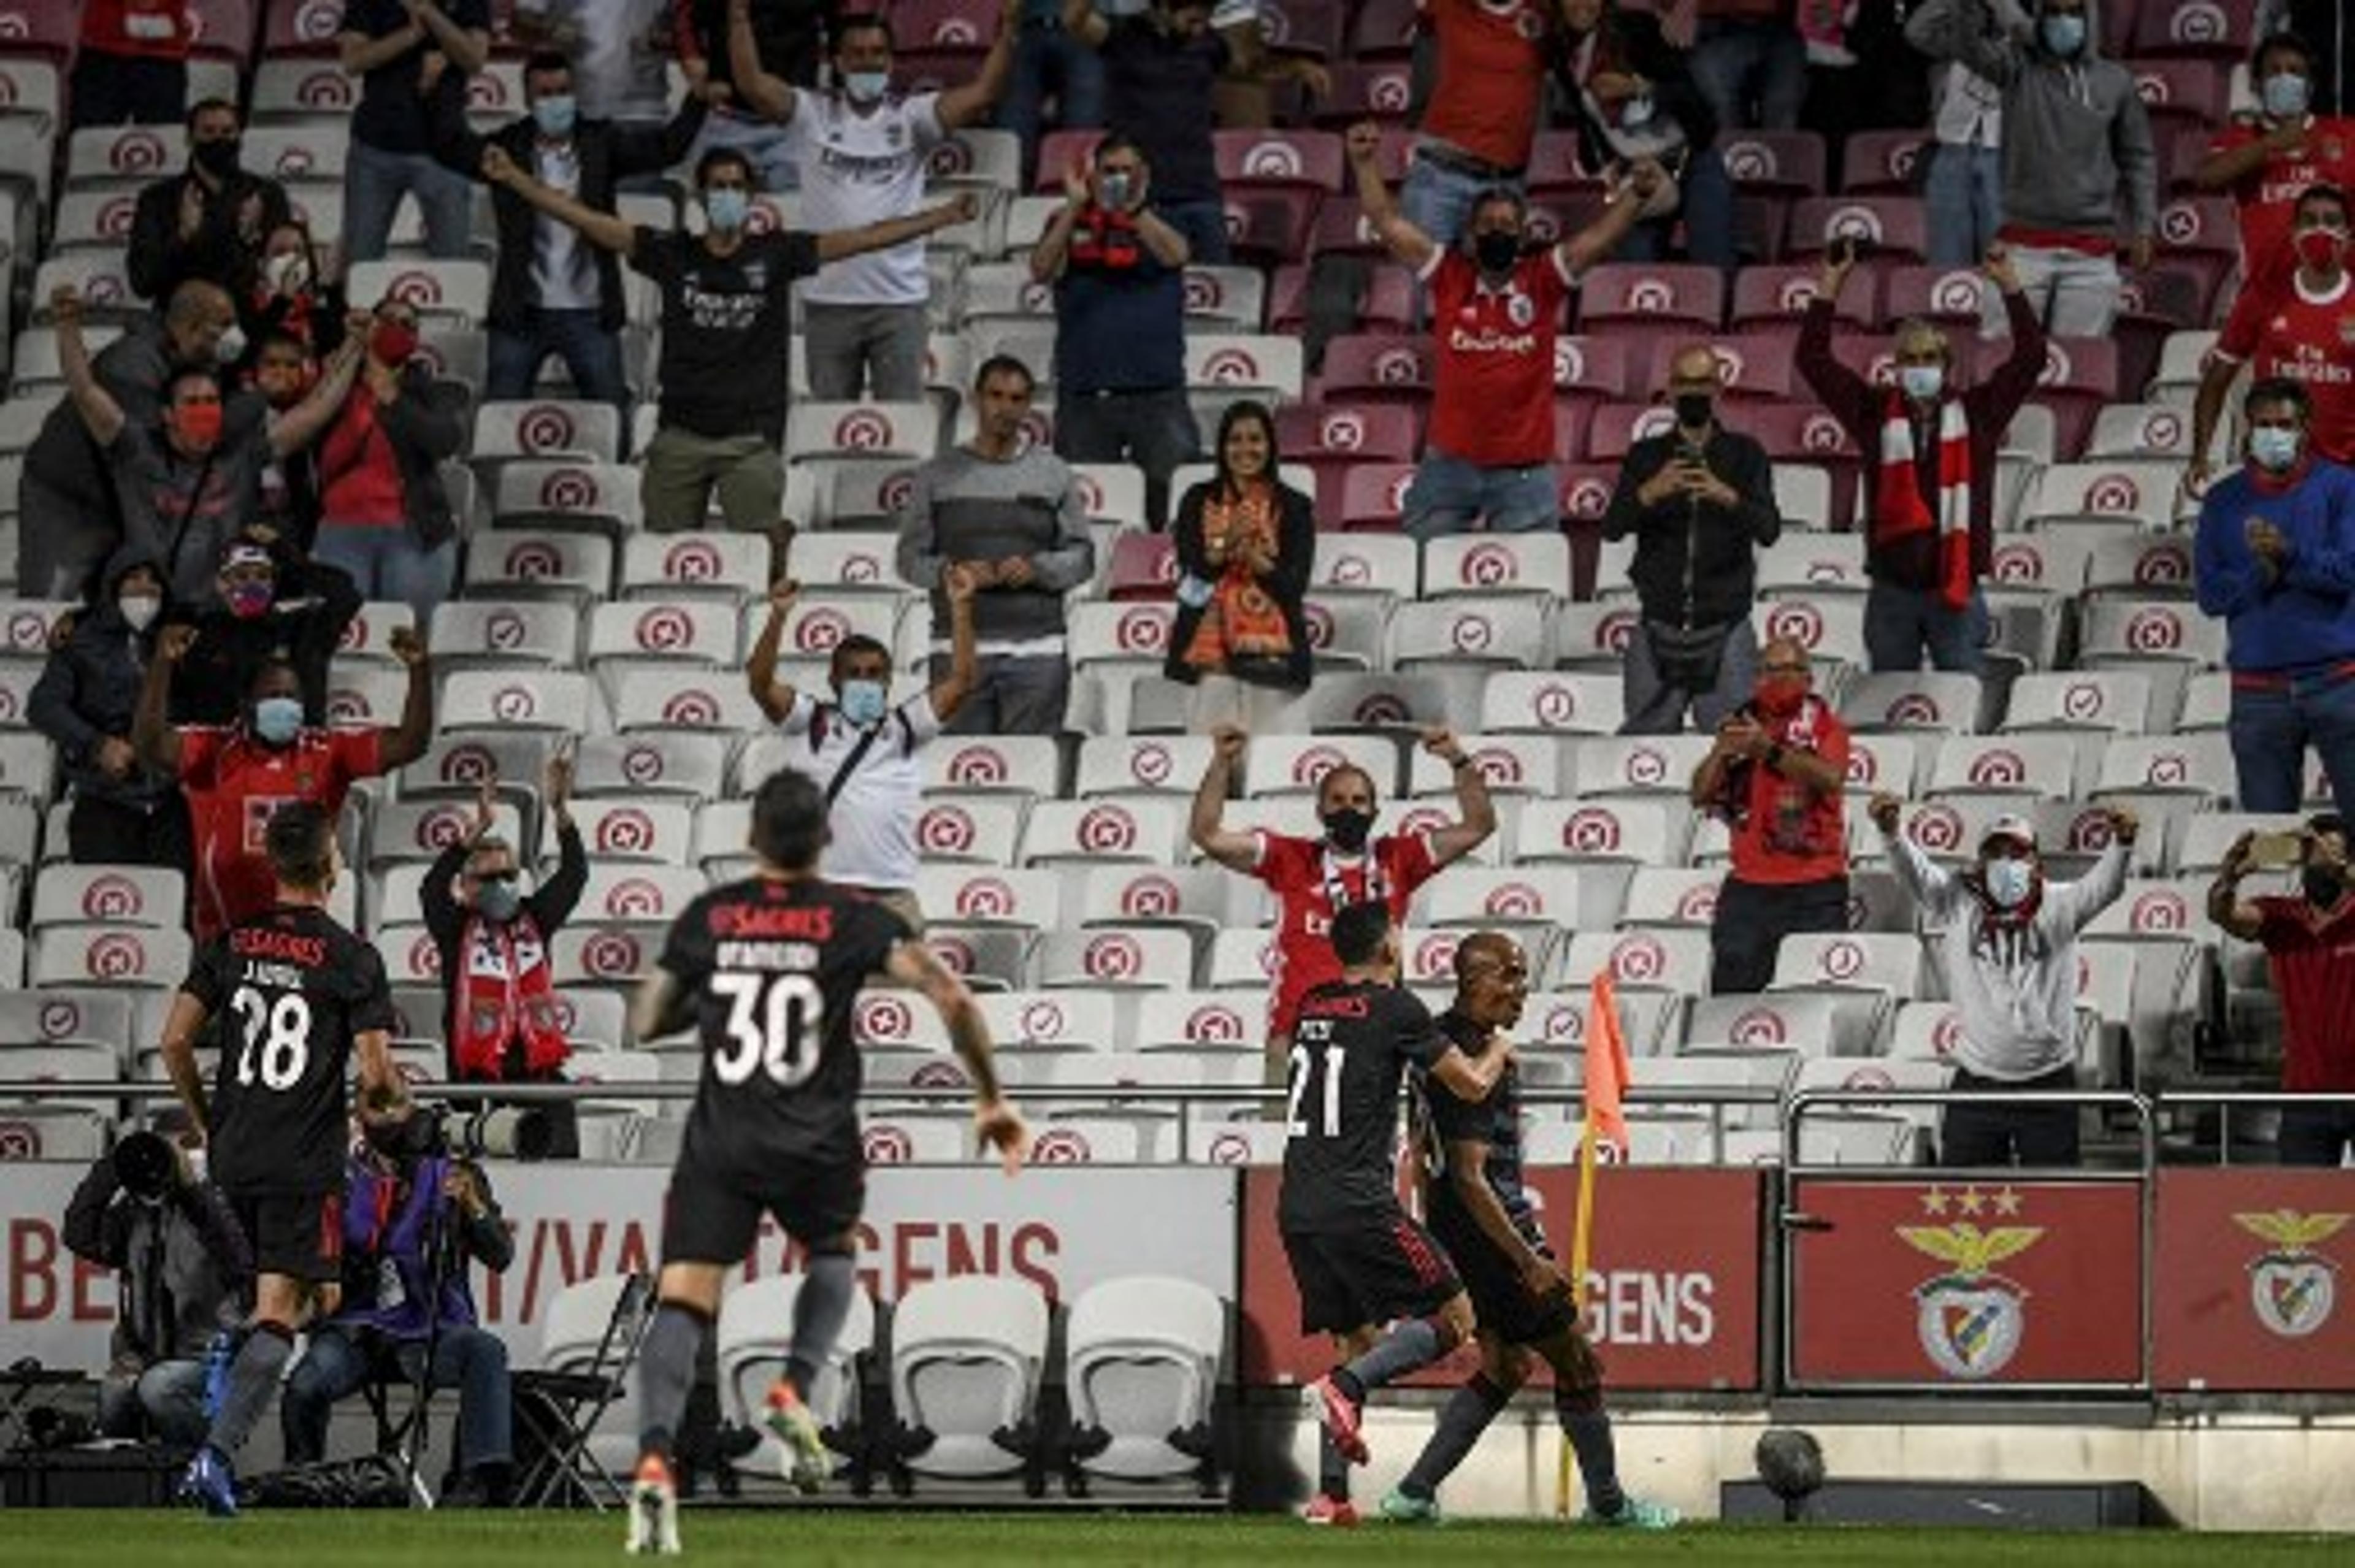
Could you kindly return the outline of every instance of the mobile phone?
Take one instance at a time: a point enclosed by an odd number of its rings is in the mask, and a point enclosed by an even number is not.
[[[2248,862],[2257,869],[2277,869],[2297,865],[2303,857],[2305,835],[2296,829],[2260,833],[2252,842]]]

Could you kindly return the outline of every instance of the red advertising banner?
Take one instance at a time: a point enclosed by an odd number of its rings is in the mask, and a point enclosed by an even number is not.
[[[1885,1181],[1839,1179],[1797,1181],[1791,1207],[1821,1225],[1788,1233],[1794,1265],[1792,1381],[1797,1384],[1958,1385],[2135,1383],[2140,1377],[2142,1272],[2139,1190],[2133,1183]]]
[[[2166,1170],[2159,1175],[2154,1328],[2158,1383],[2173,1391],[2339,1392],[2355,1390],[2355,1308],[2342,1310],[2338,1296],[2342,1273],[2355,1259],[2355,1170],[2214,1169]]]
[[[1606,1167],[1597,1174],[1597,1222],[1588,1278],[1587,1323],[1614,1388],[1655,1391],[1746,1391],[1760,1387],[1761,1174],[1757,1170]],[[1331,1341],[1300,1333],[1298,1299],[1275,1221],[1281,1170],[1258,1167],[1244,1172],[1241,1363],[1242,1380],[1255,1385],[1306,1381],[1330,1369]],[[1575,1203],[1575,1170],[1550,1168],[1529,1172],[1555,1248],[1565,1259]],[[1433,1385],[1460,1381],[1475,1364],[1469,1348],[1413,1381]]]

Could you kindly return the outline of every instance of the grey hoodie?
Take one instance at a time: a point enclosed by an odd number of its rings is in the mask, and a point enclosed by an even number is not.
[[[2006,226],[2109,239],[2118,232],[2117,203],[2123,195],[2129,235],[2155,235],[2158,217],[2158,161],[2147,119],[2128,69],[2099,56],[2100,17],[2093,0],[2086,6],[2087,40],[2082,51],[2066,60],[2051,55],[2037,32],[2023,43],[2002,34],[1991,18],[1989,0],[1925,0],[1905,24],[1908,41],[1934,59],[1959,63],[2002,89],[2004,202]]]

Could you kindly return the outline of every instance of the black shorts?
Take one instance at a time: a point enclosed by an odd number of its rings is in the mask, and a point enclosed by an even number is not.
[[[813,1244],[845,1233],[857,1225],[863,1213],[865,1166],[861,1158],[778,1163],[764,1170],[757,1182],[696,1158],[691,1151],[682,1156],[665,1197],[662,1263],[696,1263],[734,1265],[751,1252],[764,1211],[795,1241]]]
[[[343,1237],[343,1193],[338,1190],[325,1193],[294,1194],[225,1194],[253,1253],[256,1275],[278,1275],[315,1285],[339,1282]]]
[[[1423,1226],[1401,1209],[1342,1228],[1309,1232],[1286,1230],[1282,1237],[1301,1299],[1303,1333],[1338,1334],[1432,1313],[1463,1289],[1448,1254]]]
[[[1466,1214],[1443,1204],[1432,1206],[1431,1228],[1455,1262],[1473,1306],[1480,1332],[1514,1346],[1532,1346],[1576,1325],[1576,1315],[1568,1292],[1539,1296],[1526,1287],[1516,1262],[1495,1244]],[[1531,1238],[1539,1250],[1550,1258],[1555,1254],[1541,1238]]]

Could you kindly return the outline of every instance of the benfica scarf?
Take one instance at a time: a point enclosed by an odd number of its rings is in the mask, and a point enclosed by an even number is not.
[[[453,1054],[461,1077],[497,1080],[509,1041],[520,1040],[527,1070],[535,1075],[552,1072],[566,1061],[570,1049],[556,1011],[546,944],[527,913],[502,924],[470,916],[461,940]]]
[[[1938,406],[1937,502],[1934,512],[1918,482],[1913,425],[1902,393],[1891,388],[1882,429],[1872,527],[1877,545],[1934,528],[1938,539],[1937,591],[1945,608],[1960,611],[1969,603],[1972,582],[1970,531],[1973,476],[1966,414],[1959,399],[1947,399]]]

